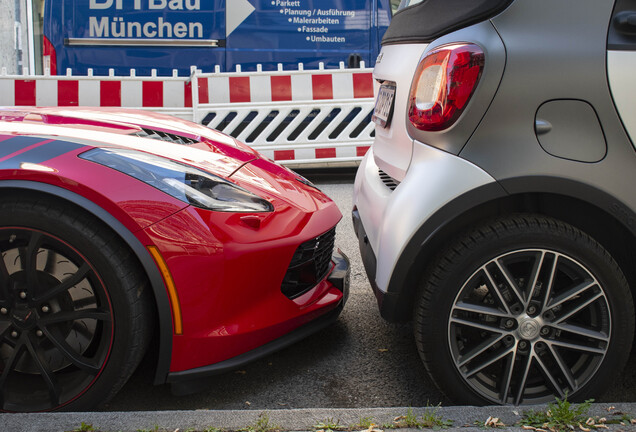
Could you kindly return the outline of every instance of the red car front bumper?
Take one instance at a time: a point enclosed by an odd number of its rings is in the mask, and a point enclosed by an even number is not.
[[[332,254],[335,237],[335,226],[342,216],[337,206],[316,189],[305,192],[314,204],[312,211],[278,201],[274,212],[265,214],[249,214],[214,212],[188,207],[145,229],[148,241],[158,248],[174,280],[182,322],[182,334],[173,334],[169,372],[165,380],[172,383],[190,381],[201,376],[223,372],[288,345],[334,321],[342,309],[347,298],[349,266],[346,256],[337,252]],[[309,274],[316,267],[321,267],[310,284],[301,285],[307,277],[305,268],[294,264],[299,259],[309,261]],[[289,293],[289,284],[301,286],[293,294]],[[261,218],[255,226],[252,218]]]
[[[303,315],[301,319],[294,320],[288,323],[296,328],[265,344],[244,353],[220,362],[206,366],[177,372],[170,372],[166,381],[171,384],[172,392],[177,395],[188,394],[198,390],[200,386],[206,386],[205,381],[200,381],[201,378],[230,371],[289,346],[326,327],[336,321],[343,309],[349,296],[350,263],[345,254],[339,250],[332,255],[332,270],[324,282],[328,287],[328,293],[310,315]]]

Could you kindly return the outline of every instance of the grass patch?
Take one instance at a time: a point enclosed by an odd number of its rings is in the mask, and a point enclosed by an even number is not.
[[[373,418],[371,417],[360,417],[357,423],[350,425],[349,429],[352,430],[357,430],[372,429],[376,424]]]
[[[255,423],[244,428],[238,430],[238,432],[279,432],[283,429],[278,425],[272,424],[268,413],[264,412],[259,415],[259,417]]]
[[[95,432],[96,430],[92,424],[88,424],[84,422],[81,422],[80,426],[77,428],[70,431],[68,432]]]
[[[339,424],[339,420],[334,420],[332,417],[327,419],[319,422],[313,426],[315,431],[331,432],[343,430],[347,429]]]
[[[402,416],[397,417],[393,420],[396,428],[419,428],[419,423],[416,416],[413,412],[412,408],[408,408],[406,414]]]
[[[452,420],[445,420],[437,412],[440,406],[440,405],[433,407],[427,405],[423,414],[419,420],[415,414],[414,415],[412,408],[408,408],[406,415],[401,416],[394,418],[394,428],[414,428],[421,429],[425,428],[430,429],[444,429],[449,427],[453,424]]]
[[[447,428],[453,425],[452,420],[444,419],[438,414],[439,404],[435,407],[431,407],[427,405],[423,414],[421,422],[422,427],[427,428],[437,429],[442,428],[442,429]]]
[[[569,402],[565,396],[562,400],[557,398],[555,403],[550,403],[545,411],[532,411],[524,412],[524,418],[520,421],[520,425],[525,426],[529,429],[548,429],[555,432],[562,431],[569,431],[584,425],[591,426],[588,412],[593,402],[593,398],[577,405]],[[584,430],[587,427],[583,426]]]
[[[223,432],[223,429],[214,427],[209,427],[202,430],[201,430],[194,428],[190,428],[185,430],[184,432]]]
[[[137,431],[135,432],[159,432],[159,430],[160,430],[158,425],[153,425],[155,426],[151,429],[137,429]]]

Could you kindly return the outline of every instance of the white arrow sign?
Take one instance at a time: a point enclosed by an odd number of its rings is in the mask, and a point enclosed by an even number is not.
[[[226,0],[226,38],[246,19],[252,14],[255,9],[253,5],[247,0]]]

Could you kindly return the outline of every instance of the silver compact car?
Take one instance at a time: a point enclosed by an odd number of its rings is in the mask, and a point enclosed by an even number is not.
[[[361,163],[355,181],[353,218],[365,267],[385,320],[413,322],[416,344],[427,371],[441,391],[458,404],[536,404],[566,397],[573,402],[599,396],[624,369],[634,338],[634,298],[636,284],[636,2],[632,0],[403,0],[385,36],[373,75],[379,87],[373,119],[377,124],[374,144]]]

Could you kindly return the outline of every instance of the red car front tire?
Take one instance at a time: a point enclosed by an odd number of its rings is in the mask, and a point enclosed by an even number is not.
[[[139,270],[139,264],[122,243],[109,229],[69,203],[38,198],[13,197],[3,197],[0,206],[0,357],[0,411],[16,411],[85,410],[109,399],[124,385],[143,356],[150,334],[150,317],[149,288],[145,277]]]

